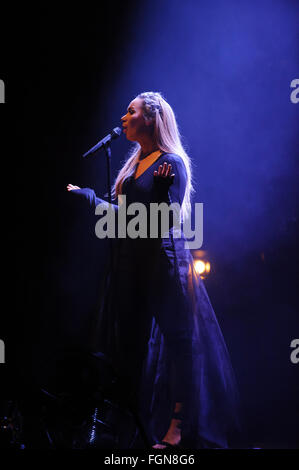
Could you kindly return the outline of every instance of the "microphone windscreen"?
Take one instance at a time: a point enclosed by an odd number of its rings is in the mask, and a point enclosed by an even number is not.
[[[111,139],[114,139],[120,136],[122,131],[121,130],[119,127],[117,127],[113,129],[111,133]]]

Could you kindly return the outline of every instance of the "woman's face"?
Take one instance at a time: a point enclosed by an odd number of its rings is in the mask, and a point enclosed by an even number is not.
[[[141,142],[145,136],[151,135],[152,129],[151,123],[145,120],[143,114],[143,108],[142,110],[143,100],[140,98],[135,98],[129,105],[127,110],[127,114],[122,117],[121,119],[125,135],[126,135],[127,140]]]

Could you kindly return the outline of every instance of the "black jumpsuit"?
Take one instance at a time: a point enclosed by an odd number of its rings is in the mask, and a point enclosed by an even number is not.
[[[189,437],[193,447],[227,447],[230,434],[238,428],[238,393],[230,358],[221,332],[202,279],[195,271],[192,255],[185,246],[185,237],[175,238],[172,227],[165,236],[154,239],[148,238],[117,238],[114,244],[114,267],[110,268],[99,314],[98,350],[108,354],[119,372],[126,380],[137,400],[139,412],[149,436],[156,442],[162,439],[167,431],[176,401],[183,404],[182,434]],[[126,205],[140,201],[149,209],[150,202],[182,203],[186,187],[187,175],[183,160],[177,155],[164,153],[143,173],[136,180],[133,173],[123,182],[122,193],[126,195]],[[174,183],[166,190],[156,185],[153,174],[163,162],[171,163]],[[74,191],[87,199],[92,207],[104,202],[89,187]]]

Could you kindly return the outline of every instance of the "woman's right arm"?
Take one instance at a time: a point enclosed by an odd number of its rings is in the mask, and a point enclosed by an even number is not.
[[[108,208],[109,203],[105,200],[97,197],[94,191],[90,188],[81,188],[77,186],[70,184],[68,184],[67,189],[68,191],[73,193],[79,196],[88,202],[91,208],[95,210],[96,206],[100,204],[105,204]],[[116,211],[118,210],[118,205],[112,204],[113,209]]]

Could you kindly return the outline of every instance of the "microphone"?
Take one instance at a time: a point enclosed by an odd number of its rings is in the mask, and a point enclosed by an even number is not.
[[[106,136],[101,140],[93,147],[90,149],[85,153],[83,155],[84,158],[94,153],[102,148],[107,144],[111,142],[111,140],[118,138],[121,134],[121,129],[118,127],[117,127],[113,129],[111,133]]]

